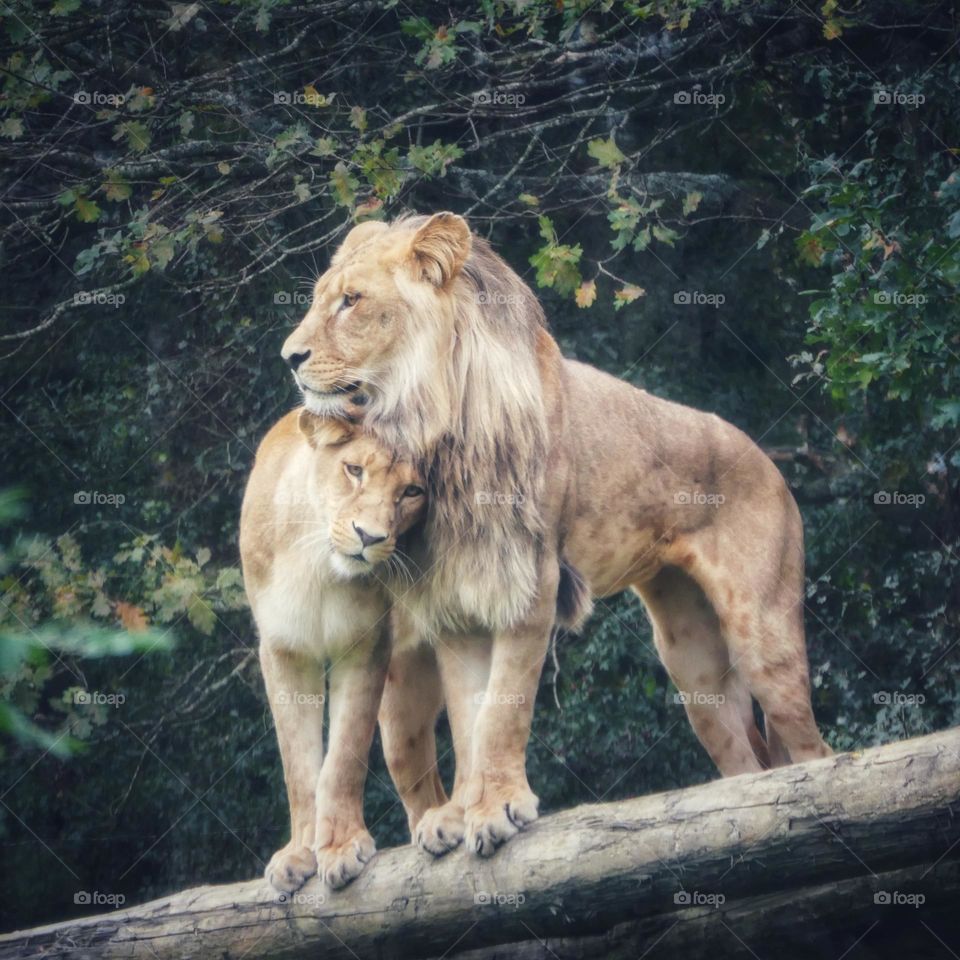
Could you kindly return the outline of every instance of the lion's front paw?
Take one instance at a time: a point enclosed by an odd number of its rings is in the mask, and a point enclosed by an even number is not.
[[[539,798],[527,787],[507,784],[492,785],[487,783],[480,802],[467,808],[465,819],[466,828],[465,841],[468,850],[480,856],[489,857],[501,845],[538,817]]]
[[[307,847],[296,845],[291,842],[273,855],[265,870],[265,878],[270,885],[279,892],[288,894],[296,891],[311,877],[317,872],[317,861],[312,851]]]
[[[375,841],[366,829],[360,828],[341,841],[336,839],[324,846],[316,848],[317,871],[325,883],[334,890],[344,887],[360,875],[368,861],[372,859],[376,851]]]
[[[436,857],[442,856],[455,848],[462,842],[464,835],[464,812],[462,807],[449,800],[446,804],[426,810],[417,827],[416,840],[418,847]]]

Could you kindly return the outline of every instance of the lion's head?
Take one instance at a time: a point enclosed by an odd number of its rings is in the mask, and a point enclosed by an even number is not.
[[[400,451],[422,466],[431,490],[423,560],[430,574],[419,587],[427,621],[478,621],[494,628],[516,621],[536,592],[542,528],[540,505],[546,467],[547,419],[542,377],[560,355],[547,333],[540,303],[521,279],[458,215],[440,212],[432,216],[407,216],[389,223],[363,223],[351,231],[316,284],[312,306],[282,348],[310,411],[357,421],[389,448]]]
[[[316,481],[321,492],[331,548],[330,561],[333,572],[345,578],[367,574],[393,557],[399,538],[413,527],[425,514],[427,502],[426,490],[419,472],[410,462],[397,457],[371,436],[354,425],[317,416],[305,409],[299,413],[298,426],[310,446],[323,455],[315,459]]]

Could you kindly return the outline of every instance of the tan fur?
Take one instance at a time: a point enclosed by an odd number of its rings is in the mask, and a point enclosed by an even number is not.
[[[396,558],[397,542],[425,513],[426,499],[418,471],[358,430],[341,422],[328,422],[304,410],[290,413],[271,429],[259,448],[242,507],[240,545],[246,589],[260,635],[261,663],[282,757],[291,817],[291,841],[270,860],[265,876],[276,889],[290,893],[318,870],[329,885],[338,888],[355,877],[374,853],[374,843],[363,822],[362,796],[367,760],[388,661],[388,594],[379,580]],[[327,662],[329,666],[330,750],[324,759],[322,733]]]
[[[556,611],[562,559],[580,571],[595,596],[632,588],[641,594],[653,620],[658,651],[681,690],[691,695],[687,715],[723,773],[756,768],[768,758],[748,705],[753,693],[794,760],[828,752],[812,720],[802,626],[803,552],[799,513],[777,470],[744,435],[718,418],[657,399],[587,367],[563,360],[529,288],[457,216],[440,214],[352,232],[317,286],[314,306],[284,346],[285,357],[310,352],[297,374],[309,406],[327,413],[363,419],[364,427],[389,444],[403,444],[428,472],[431,502],[418,557],[426,574],[395,610],[399,657],[427,637],[433,642],[457,754],[457,777],[450,801],[426,810],[422,791],[404,794],[409,819],[423,848],[439,855],[466,837],[468,848],[485,856],[537,816],[537,800],[526,783],[524,756],[539,677]],[[405,697],[402,685],[413,673],[407,668],[388,689],[380,719],[386,741],[404,743],[404,730],[432,729],[438,696]],[[355,307],[342,307],[344,290],[362,294]],[[419,764],[433,753],[418,743]],[[391,767],[403,756],[390,751]]]

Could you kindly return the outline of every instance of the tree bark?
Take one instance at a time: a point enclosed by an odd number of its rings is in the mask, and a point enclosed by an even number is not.
[[[361,878],[344,891],[332,892],[314,879],[287,903],[278,902],[262,880],[199,888],[125,910],[0,936],[0,958],[239,958],[494,957],[545,958],[666,956],[683,947],[718,949],[720,956],[840,956],[846,949],[872,944],[870,956],[894,956],[923,936],[933,954],[958,946],[957,895],[960,885],[960,735],[956,729],[878,748],[622,802],[577,807],[539,820],[487,862],[471,857],[461,849],[436,863],[409,846],[379,854]]]

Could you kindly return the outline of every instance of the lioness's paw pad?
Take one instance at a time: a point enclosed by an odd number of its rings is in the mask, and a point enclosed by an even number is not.
[[[494,791],[492,796],[466,811],[466,847],[470,852],[483,857],[490,857],[497,848],[518,833],[520,829],[537,819],[539,800],[529,789],[509,793],[509,797],[505,798],[506,791],[500,790]]]
[[[312,851],[305,847],[292,847],[288,845],[273,855],[265,871],[265,879],[276,890],[285,894],[290,894],[302,887],[305,882],[317,872],[317,861]]]
[[[325,883],[333,889],[341,889],[359,876],[376,851],[375,841],[367,831],[355,835],[344,843],[321,848],[316,851],[318,867],[318,872]]]
[[[464,836],[464,820],[462,807],[449,802],[439,807],[428,810],[421,819],[416,832],[416,840],[418,847],[435,857],[440,857],[459,846]]]

